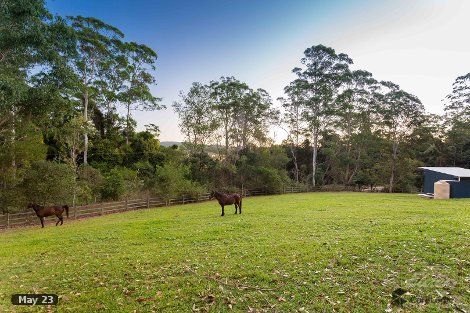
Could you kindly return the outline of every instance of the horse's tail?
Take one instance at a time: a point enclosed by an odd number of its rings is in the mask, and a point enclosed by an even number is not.
[[[66,212],[66,216],[69,217],[69,206],[68,205],[64,205],[63,208],[64,208]]]

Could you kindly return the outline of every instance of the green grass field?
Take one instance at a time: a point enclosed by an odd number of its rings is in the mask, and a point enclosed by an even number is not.
[[[48,308],[53,312],[153,312],[424,312],[468,312],[470,308],[470,200],[426,200],[413,195],[352,193],[309,193],[247,198],[243,199],[243,215],[234,215],[233,205],[227,209],[225,217],[220,217],[220,208],[216,201],[173,207],[136,211],[76,221],[66,220],[62,226],[31,227],[0,232],[0,311],[48,311],[47,307],[14,307],[9,302],[12,293],[55,293],[60,295],[59,305]],[[394,293],[400,287],[405,295]]]

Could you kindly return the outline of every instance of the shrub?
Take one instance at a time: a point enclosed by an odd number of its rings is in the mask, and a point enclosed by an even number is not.
[[[285,185],[285,181],[289,178],[286,177],[288,176],[282,177],[278,171],[272,168],[259,167],[254,171],[257,177],[258,187],[264,187],[268,193],[279,193],[283,191]]]
[[[69,165],[47,161],[40,161],[32,164],[32,166],[26,170],[22,185],[22,189],[26,200],[29,202],[35,202],[41,204],[70,204],[72,201],[76,175],[73,169]]]
[[[195,182],[190,181],[187,177],[189,174],[189,167],[171,162],[161,166],[157,166],[157,171],[155,187],[156,194],[165,199],[178,198],[183,196],[196,197],[205,192],[205,188],[201,185]]]
[[[136,171],[124,168],[114,168],[106,175],[103,186],[101,190],[101,195],[103,199],[108,200],[118,200],[127,197],[131,197],[136,195],[139,193],[143,183],[139,179]]]
[[[78,196],[80,201],[87,203],[91,201],[97,201],[97,198],[101,195],[101,191],[104,183],[104,178],[100,171],[94,168],[89,165],[81,165],[78,169],[78,179],[77,183],[78,187]]]

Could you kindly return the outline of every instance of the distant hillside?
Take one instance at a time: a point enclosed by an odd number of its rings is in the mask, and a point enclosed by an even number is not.
[[[182,142],[170,141],[162,141],[161,140],[160,145],[163,146],[167,147],[175,145],[179,146],[183,143]]]

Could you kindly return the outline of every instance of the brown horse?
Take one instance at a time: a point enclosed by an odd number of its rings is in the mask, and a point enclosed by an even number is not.
[[[215,197],[218,201],[221,206],[222,212],[221,216],[224,216],[224,206],[226,205],[230,205],[234,204],[235,206],[235,214],[237,214],[237,210],[238,208],[241,215],[242,211],[242,196],[238,194],[226,194],[220,193],[216,191],[212,191],[209,197],[209,199],[213,199]]]
[[[69,214],[69,207],[66,205],[60,206],[44,207],[34,203],[29,203],[31,204],[28,204],[27,208],[32,208],[41,221],[42,228],[44,228],[44,217],[55,215],[58,219],[56,226],[60,223],[63,224],[63,219],[62,215],[65,209],[65,211],[68,218]]]

